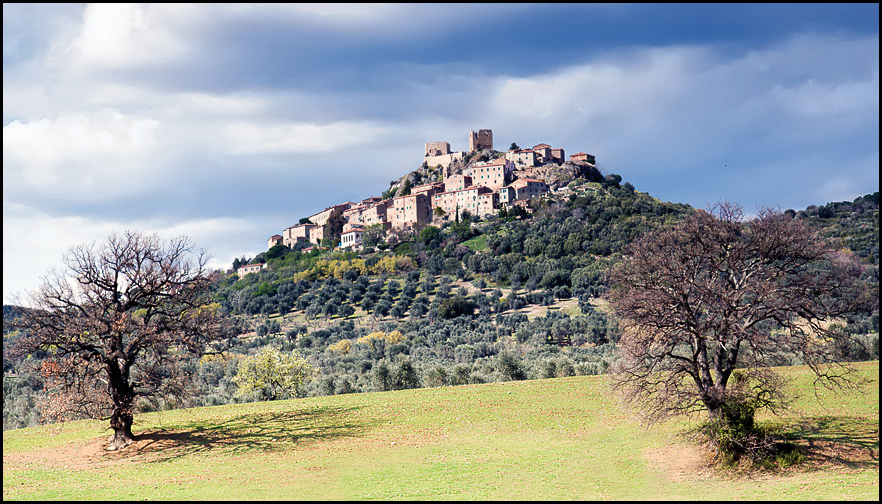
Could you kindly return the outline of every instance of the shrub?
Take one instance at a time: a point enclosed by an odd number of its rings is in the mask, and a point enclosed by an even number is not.
[[[721,406],[717,416],[699,426],[698,432],[716,453],[716,458],[723,466],[731,466],[746,458],[750,463],[770,469],[776,466],[787,466],[802,460],[803,455],[793,452],[799,450],[795,446],[783,442],[783,437],[766,428],[756,425],[754,417],[757,410],[768,406],[768,397],[762,393],[753,395],[745,392],[749,387],[748,380],[744,374],[737,371],[732,374],[733,389]]]
[[[426,375],[426,379],[428,387],[438,387],[448,385],[450,380],[447,370],[443,365],[439,365],[427,372]]]
[[[271,400],[287,397],[292,394],[299,394],[301,387],[312,377],[313,369],[307,360],[303,358],[295,351],[288,353],[282,353],[272,348],[264,348],[258,354],[240,361],[236,376],[231,380],[239,386],[238,396],[242,396],[255,392],[264,400]]]
[[[519,380],[525,380],[527,377],[526,373],[520,361],[514,356],[506,352],[499,354],[497,365],[500,376],[504,381]]]
[[[462,315],[473,315],[476,307],[473,301],[466,298],[460,297],[446,298],[441,303],[438,310],[438,316],[445,319],[453,318]]]
[[[346,339],[342,339],[336,343],[328,346],[327,350],[343,355],[347,354],[350,352],[352,345],[350,340]]]

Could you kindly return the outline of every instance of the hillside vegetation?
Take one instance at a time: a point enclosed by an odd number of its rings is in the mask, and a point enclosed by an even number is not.
[[[577,377],[308,398],[138,414],[133,428],[138,440],[123,452],[103,451],[106,422],[87,420],[4,432],[3,499],[53,500],[220,499],[243,500],[441,499],[624,500],[876,500],[879,492],[878,363],[857,364],[859,374],[870,382],[863,392],[838,395],[822,392],[816,400],[812,386],[813,372],[802,366],[783,370],[791,380],[790,390],[803,396],[782,419],[760,418],[764,423],[786,425],[783,432],[806,451],[808,464],[776,474],[725,474],[707,467],[703,455],[681,437],[690,422],[670,423],[647,430],[633,421],[633,415],[610,396],[605,376]]]
[[[197,394],[173,403],[141,403],[140,411],[248,402],[267,398],[259,392],[239,397],[233,380],[239,361],[267,346],[301,353],[317,372],[311,382],[291,395],[314,396],[602,374],[610,364],[618,337],[617,324],[602,297],[606,290],[605,271],[620,258],[620,249],[644,231],[671,224],[693,209],[687,205],[662,202],[610,175],[600,183],[576,179],[553,194],[531,202],[531,213],[517,211],[480,221],[463,214],[461,220],[401,233],[361,252],[272,250],[263,255],[269,267],[240,279],[233,271],[217,274],[214,297],[229,314],[245,319],[253,331],[242,336],[232,353],[188,362],[188,370],[197,376]],[[878,192],[855,200],[787,212],[819,226],[823,233],[869,264],[865,281],[878,283],[878,197]],[[28,364],[38,363],[42,355],[33,355],[25,362],[4,358],[4,430],[39,424],[38,395],[43,386],[40,377]],[[847,329],[858,336],[859,344],[838,350],[843,361],[878,359],[878,311],[850,321]],[[4,318],[15,315],[17,308],[4,306]],[[783,363],[800,364],[799,360],[783,356]]]

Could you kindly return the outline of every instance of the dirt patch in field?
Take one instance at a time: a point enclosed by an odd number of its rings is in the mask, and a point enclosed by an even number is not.
[[[72,443],[48,449],[23,452],[8,455],[4,454],[4,466],[8,465],[12,469],[35,465],[50,468],[62,468],[76,470],[106,466],[110,464],[124,462],[129,457],[123,452],[114,452],[106,450],[107,443],[109,436],[84,442]]]
[[[855,473],[869,470],[879,471],[879,440],[878,421],[874,419],[844,419],[829,417],[804,419],[796,437],[791,436],[789,442],[797,446],[805,457],[804,462],[776,471],[756,467],[747,461],[730,468],[723,468],[713,461],[713,455],[696,443],[681,443],[647,450],[645,454],[651,465],[670,477],[674,482],[687,482],[710,478],[715,476],[730,479],[766,480],[784,475],[819,471],[843,473]]]
[[[675,482],[686,482],[707,479],[713,475],[713,469],[710,463],[710,456],[697,446],[683,443],[659,448],[648,449],[645,454],[651,466],[661,471]]]
[[[808,470],[821,470],[836,469],[848,472],[857,472],[869,468],[879,469],[879,458],[878,445],[874,448],[851,442],[841,442],[824,440],[812,441],[806,449],[806,460],[799,469]],[[878,440],[878,430],[876,434]]]

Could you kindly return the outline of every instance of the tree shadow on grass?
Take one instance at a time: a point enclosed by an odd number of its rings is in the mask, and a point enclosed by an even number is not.
[[[879,464],[879,439],[878,420],[860,417],[821,416],[802,419],[798,424],[784,430],[785,441],[798,445],[806,456],[806,465],[811,468],[821,468],[835,466],[858,470],[874,468],[878,470]]]
[[[204,420],[187,425],[180,429],[144,432],[135,436],[135,448],[138,454],[157,462],[167,461],[183,457],[207,453],[242,454],[252,452],[272,452],[291,451],[315,442],[362,435],[373,426],[370,422],[354,421],[351,412],[361,408],[325,407],[313,409],[244,414],[218,421]]]

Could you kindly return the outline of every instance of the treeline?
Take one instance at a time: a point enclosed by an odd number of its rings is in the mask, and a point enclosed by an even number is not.
[[[806,210],[799,211],[787,210],[794,217],[802,219],[821,229],[823,235],[829,239],[839,242],[842,247],[853,252],[870,264],[878,266],[879,258],[879,192],[856,198],[853,202],[834,202],[821,206],[810,205]]]

